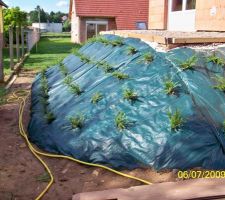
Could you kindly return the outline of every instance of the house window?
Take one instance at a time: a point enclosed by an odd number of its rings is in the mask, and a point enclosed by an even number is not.
[[[95,37],[102,31],[107,31],[108,29],[108,21],[87,21],[86,24],[86,39],[93,38],[91,37]]]
[[[182,11],[183,0],[173,0],[172,3],[172,9],[173,13],[175,11]]]
[[[186,5],[186,10],[190,10],[195,9],[196,5],[196,0],[187,0]]]
[[[146,22],[137,22],[136,25],[136,29],[139,30],[147,30],[147,27]]]

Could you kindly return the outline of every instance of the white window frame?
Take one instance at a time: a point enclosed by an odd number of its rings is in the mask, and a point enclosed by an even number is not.
[[[89,20],[87,21],[86,22],[86,41],[87,39],[87,33],[88,29],[87,31],[88,24],[95,24],[95,34],[97,37],[98,30],[97,29],[97,25],[106,25],[106,31],[108,31],[108,21],[106,20]]]
[[[169,12],[184,12],[185,11],[186,12],[195,10],[197,9],[191,9],[187,10],[186,7],[187,9],[187,0],[182,0],[182,10],[178,11],[172,11],[173,4],[173,0],[171,0],[170,3],[169,8]]]

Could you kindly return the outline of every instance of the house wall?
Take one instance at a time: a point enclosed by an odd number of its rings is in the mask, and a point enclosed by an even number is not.
[[[72,1],[76,3],[76,10],[77,16],[84,17],[101,17],[116,18],[116,24],[118,29],[121,30],[131,29],[136,29],[136,22],[146,22],[147,25],[148,23],[148,10],[149,0],[74,0]]]
[[[107,20],[108,22],[108,30],[115,30],[117,29],[116,25],[115,18],[104,18],[88,17],[81,17],[80,20],[80,37],[79,42],[82,43],[86,41],[86,21],[90,21],[94,20],[92,21],[101,20]]]
[[[148,18],[149,23],[148,25],[149,29],[167,29],[167,23],[168,5],[168,0],[149,0],[149,20]]]
[[[75,7],[74,3],[73,2],[75,1],[71,1],[71,3],[74,5],[70,5],[72,6],[71,9],[72,7],[71,16],[71,41],[74,43],[78,43],[82,42],[80,40],[80,18],[77,16]]]
[[[197,0],[196,5],[196,30],[215,31],[225,31],[225,1],[223,0]]]

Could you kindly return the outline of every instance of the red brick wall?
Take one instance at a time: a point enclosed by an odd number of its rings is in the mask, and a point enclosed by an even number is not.
[[[139,21],[148,23],[148,11],[149,3],[148,5],[149,0],[74,0],[75,2],[76,12],[78,16],[83,17],[115,17],[116,19],[116,23],[117,29],[121,30],[132,29],[136,29],[136,22],[140,22]]]

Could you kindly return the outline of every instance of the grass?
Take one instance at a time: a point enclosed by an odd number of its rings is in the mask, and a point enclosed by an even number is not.
[[[26,61],[24,65],[24,68],[29,69],[40,70],[47,67],[52,66],[59,63],[61,61],[69,54],[70,54],[73,48],[78,50],[81,46],[78,44],[74,44],[70,42],[70,37],[68,36],[57,34],[57,37],[53,37],[50,33],[50,35],[46,35],[45,37],[42,37],[38,44],[38,48],[36,53],[36,47],[33,48],[29,57]]]
[[[0,105],[2,105],[6,103],[6,101],[5,96],[7,92],[6,91],[4,87],[0,87]]]
[[[137,53],[139,51],[134,47],[130,46],[127,48],[128,54],[129,55],[133,55]]]
[[[135,90],[129,89],[125,89],[123,93],[123,98],[126,100],[133,102],[138,100],[138,94],[133,91]]]
[[[76,128],[80,129],[83,128],[84,124],[85,117],[82,115],[78,115],[80,116],[71,117],[70,116],[69,121],[71,125],[72,129],[78,129]]]
[[[115,122],[116,126],[118,129],[118,130],[122,131],[123,130],[128,128],[126,127],[128,127],[130,123],[127,119],[126,114],[124,112],[120,111],[116,116],[115,118]]]
[[[212,55],[207,58],[207,62],[212,62],[212,63],[217,65],[224,66],[225,64],[225,60],[219,57],[214,54],[215,55]]]
[[[175,89],[177,88],[178,84],[173,82],[171,79],[167,79],[164,83],[164,90],[167,95],[171,95],[175,93]]]
[[[116,71],[112,73],[112,76],[120,80],[124,80],[129,78],[129,75],[122,73],[118,71]]]
[[[193,70],[198,60],[199,59],[195,56],[192,56],[186,60],[182,62],[180,62],[180,65],[179,65],[182,70]]]
[[[171,130],[175,131],[179,129],[180,129],[183,124],[184,121],[179,110],[177,109],[175,112],[175,113],[168,112],[168,116],[170,121]]]
[[[225,78],[221,76],[217,76],[214,78],[217,82],[217,85],[214,86],[214,88],[219,90],[223,92],[225,92]]]
[[[103,99],[103,95],[99,92],[96,92],[92,97],[91,102],[92,104],[96,104]]]

